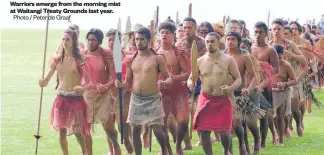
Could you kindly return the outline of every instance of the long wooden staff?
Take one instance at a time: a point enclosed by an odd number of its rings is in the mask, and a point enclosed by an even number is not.
[[[267,25],[269,29],[270,23],[270,9],[268,12],[267,21]]]
[[[188,13],[188,17],[192,17],[192,3],[189,4]]]
[[[196,79],[197,79],[198,75],[196,72],[197,63],[198,55],[198,47],[196,41],[197,40],[194,40],[192,45],[191,52],[191,68],[192,78],[192,82],[194,85],[194,87],[192,91],[191,98],[191,116],[190,123],[189,128],[190,126],[189,138],[192,139],[192,135],[193,119],[194,114],[195,94],[195,83],[197,82],[193,80]]]
[[[152,37],[150,41],[150,46],[153,50],[154,49],[155,35],[155,21],[153,20],[151,20],[150,26],[150,30],[152,35],[151,35]],[[153,151],[152,150],[152,126],[150,126],[149,129],[149,152]]]
[[[38,125],[37,130],[37,134],[33,136],[36,138],[36,143],[35,154],[37,154],[38,148],[38,142],[41,136],[39,135],[40,127],[41,112],[42,108],[43,92],[43,87],[41,87],[40,103],[39,110]],[[47,50],[47,42],[48,34],[49,18],[49,13],[48,11],[47,18],[46,30],[45,41],[44,53],[43,60],[42,77],[42,79],[44,79],[45,67],[45,62]]]

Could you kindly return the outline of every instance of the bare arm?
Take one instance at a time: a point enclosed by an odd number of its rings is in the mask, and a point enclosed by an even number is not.
[[[201,59],[202,58],[198,58],[197,60],[197,64],[194,70],[191,71],[193,72],[191,72],[187,81],[187,85],[190,89],[190,86],[195,85],[196,85],[196,81],[197,81],[200,74],[199,69],[199,63]],[[191,76],[194,74],[195,75],[199,75],[196,77]]]
[[[113,62],[114,62],[113,58],[111,59],[110,60],[108,66],[110,77],[110,81],[109,79],[108,83],[104,84],[107,89],[109,89],[113,87],[114,85],[114,83],[117,78],[114,64]]]
[[[308,62],[307,62],[305,57],[299,49],[295,43],[290,44],[292,45],[292,47],[294,54],[292,54],[292,57],[301,65],[302,69],[302,70],[299,76],[297,76],[297,81],[300,81],[301,78],[302,80],[303,76],[304,78],[308,70]]]
[[[275,73],[274,74],[278,73],[279,71],[279,58],[277,53],[275,49],[273,48],[271,48],[270,53],[270,61],[271,65],[274,69]]]
[[[126,73],[126,77],[124,82],[122,84],[122,88],[125,89],[129,89],[132,83],[133,79],[133,73],[131,67],[131,63],[127,63]]]
[[[290,81],[286,83],[288,87],[293,86],[297,84],[297,80],[294,72],[291,66],[292,65],[287,64],[288,67],[286,68],[289,70],[287,70],[289,78],[288,76],[289,80]]]
[[[185,81],[188,79],[190,72],[189,64],[187,62],[186,57],[185,57],[180,54],[180,55],[178,59],[182,73],[178,75],[173,75],[173,77],[172,77],[174,81],[180,81],[178,82]]]
[[[294,58],[297,62],[301,64],[304,63],[305,63],[306,60],[305,57],[295,43],[291,42],[291,46],[293,51],[292,52],[294,53],[291,53],[290,57]]]
[[[230,90],[233,91],[239,88],[242,83],[242,81],[240,73],[237,65],[235,60],[231,57],[230,60],[229,72],[233,78],[233,82],[231,86],[230,85]]]
[[[54,74],[56,70],[57,61],[56,60],[52,60],[50,64],[50,68],[45,77],[45,79],[48,83]]]
[[[172,83],[172,79],[170,75],[169,76],[169,72],[167,68],[166,63],[163,57],[159,55],[157,57],[159,58],[157,58],[159,69],[161,74],[165,80],[164,83],[165,81],[167,86],[168,85]]]
[[[245,58],[244,61],[246,68],[246,70],[248,77],[252,77],[250,84],[247,89],[248,89],[248,91],[254,90],[257,86],[258,84],[258,80],[254,71],[253,68],[252,60],[251,60],[250,56],[247,55],[243,58]]]

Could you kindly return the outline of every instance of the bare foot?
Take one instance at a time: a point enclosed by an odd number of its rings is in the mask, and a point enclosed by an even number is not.
[[[224,153],[224,155],[232,155],[229,151],[228,153]]]
[[[247,153],[246,148],[244,143],[240,149],[240,155],[247,155]]]
[[[180,147],[180,149],[177,149],[176,152],[177,155],[184,155],[183,151]]]
[[[201,146],[201,141],[198,141],[195,145],[196,147]]]
[[[253,145],[252,149],[254,150],[253,153],[254,154],[259,153],[260,149],[260,147],[261,147],[259,142],[255,142]]]
[[[112,155],[111,151],[110,153],[109,151],[108,155]]]
[[[303,130],[301,126],[297,127],[297,135],[300,137],[304,136],[303,135]]]
[[[278,146],[280,147],[284,147],[284,144],[283,143],[279,143]]]
[[[126,142],[128,141],[125,141],[125,147],[127,151],[128,154],[132,154],[134,150],[133,151],[133,147],[130,141]]]
[[[148,134],[146,135],[143,134],[143,147],[146,149],[150,147],[150,139],[148,138],[150,138]]]
[[[288,128],[287,127],[285,134],[286,139],[289,140],[291,139],[292,135],[292,133],[290,129]]]
[[[183,150],[192,150],[192,146],[190,145],[188,145],[184,147]]]
[[[279,136],[275,135],[272,137],[272,144],[276,145],[277,143],[278,145],[278,137]]]

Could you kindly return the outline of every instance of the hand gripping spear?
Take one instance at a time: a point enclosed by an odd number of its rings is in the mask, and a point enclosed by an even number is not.
[[[193,81],[195,79],[197,79],[198,75],[197,75],[195,70],[196,70],[197,65],[198,53],[198,49],[197,45],[196,40],[194,40],[192,45],[191,52],[191,70],[192,76],[192,82],[194,85],[191,95],[191,110],[190,108],[191,112],[191,116],[190,123],[189,128],[190,126],[189,138],[192,139],[192,134],[193,120],[194,106],[195,98],[194,100],[195,94],[195,85],[196,81]]]
[[[38,148],[38,140],[39,140],[41,136],[39,135],[40,127],[41,111],[42,107],[43,91],[43,87],[41,87],[40,103],[39,112],[38,123],[37,134],[35,135],[34,136],[36,140],[36,143],[35,154],[37,154]],[[48,11],[47,18],[46,30],[45,41],[45,46],[44,51],[43,62],[42,79],[44,79],[45,65],[46,54],[47,48],[47,42],[48,34],[49,18],[49,13]]]
[[[114,64],[117,75],[117,79],[120,81],[122,81],[122,58],[121,47],[118,32],[116,32],[114,41],[113,50],[114,60]],[[123,144],[123,116],[122,93],[122,88],[120,88],[118,89],[119,103],[120,121],[121,140],[121,144]]]

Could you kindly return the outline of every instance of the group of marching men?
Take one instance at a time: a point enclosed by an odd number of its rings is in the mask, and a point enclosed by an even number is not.
[[[151,146],[150,130],[152,130],[160,146],[162,155],[169,155],[173,154],[168,131],[172,136],[176,154],[182,155],[184,150],[192,150],[190,134],[191,128],[199,134],[197,146],[202,146],[205,154],[212,155],[212,142],[221,141],[225,155],[233,154],[232,139],[235,134],[238,139],[240,155],[256,153],[264,149],[269,127],[272,134],[272,143],[280,146],[284,146],[284,135],[287,140],[292,137],[292,131],[296,130],[298,136],[302,136],[304,129],[304,116],[307,109],[309,114],[312,102],[322,106],[312,92],[314,86],[320,87],[323,83],[324,41],[323,36],[317,33],[311,34],[312,27],[308,25],[302,26],[296,21],[286,24],[282,19],[276,19],[268,26],[263,22],[257,22],[254,27],[255,40],[250,39],[244,21],[238,20],[232,20],[228,23],[230,27],[227,31],[223,22],[213,23],[203,22],[198,26],[194,18],[186,17],[181,24],[175,24],[170,18],[158,25],[158,36],[152,35],[150,29],[138,24],[130,31],[125,34],[129,37],[128,47],[116,53],[114,46],[115,36],[120,38],[122,34],[115,29],[109,30],[105,36],[100,29],[93,28],[86,33],[87,49],[78,39],[80,28],[76,25],[72,25],[63,32],[62,41],[58,48],[55,56],[51,58],[49,70],[44,79],[39,80],[40,87],[46,87],[53,75],[57,72],[56,78],[57,82],[56,91],[57,95],[54,101],[51,113],[51,124],[59,133],[59,140],[63,154],[68,155],[67,136],[74,134],[81,146],[82,154],[87,155],[92,155],[92,141],[91,132],[94,124],[101,123],[106,134],[109,147],[109,155],[120,155],[121,151],[115,126],[115,122],[123,125],[123,141],[128,154],[142,155],[142,147],[147,148]],[[114,57],[117,53],[122,55],[122,80],[117,80],[117,75],[115,70]],[[118,110],[119,106],[118,88],[122,88],[122,113]],[[254,140],[251,151],[248,142],[248,132],[252,133]],[[106,35],[108,44],[107,48],[100,47]],[[296,123],[296,129],[291,125],[294,119]],[[210,137],[211,132],[215,133],[215,139]],[[190,104],[194,110],[190,112]],[[180,145],[184,141],[184,148]]]

